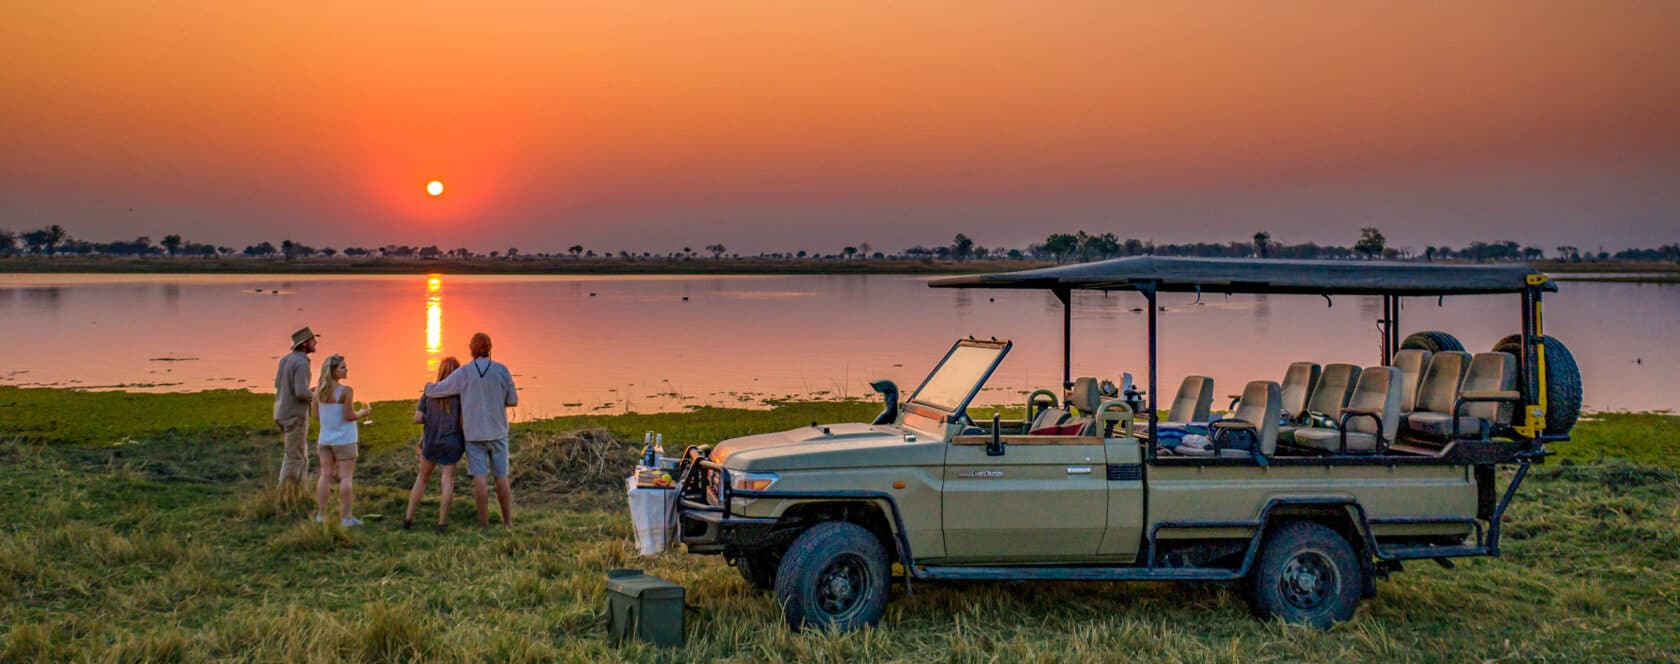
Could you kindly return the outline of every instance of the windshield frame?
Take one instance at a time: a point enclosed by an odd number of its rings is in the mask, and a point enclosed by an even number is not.
[[[1012,341],[995,339],[983,340],[972,337],[957,340],[905,402],[906,404],[944,414],[946,421],[953,421],[964,413],[972,401],[978,394],[1012,348]],[[979,378],[968,391],[954,409],[949,409],[944,405],[934,404],[919,400],[922,393],[959,350],[965,348],[976,348],[994,351],[995,355]]]

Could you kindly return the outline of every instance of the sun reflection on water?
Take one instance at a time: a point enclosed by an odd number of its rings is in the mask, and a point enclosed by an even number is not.
[[[441,274],[428,275],[427,284],[426,311],[426,336],[425,340],[427,359],[427,368],[428,374],[435,373],[440,362],[441,340]]]

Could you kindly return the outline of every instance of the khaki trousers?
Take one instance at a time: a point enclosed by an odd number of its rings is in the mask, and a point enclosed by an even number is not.
[[[290,483],[302,484],[307,481],[309,468],[307,438],[309,418],[304,415],[275,421],[282,434],[284,445],[284,453],[279,476],[279,485],[284,486]]]

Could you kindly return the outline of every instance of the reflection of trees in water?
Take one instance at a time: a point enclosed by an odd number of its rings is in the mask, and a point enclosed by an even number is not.
[[[176,310],[179,306],[180,292],[181,290],[179,284],[163,284],[161,288],[161,293],[165,303],[171,310]]]
[[[58,287],[28,287],[20,289],[24,303],[34,307],[51,310],[58,310],[62,305],[63,288]]]
[[[1263,294],[1254,295],[1254,329],[1257,334],[1269,334],[1270,312],[1271,307],[1267,295]]]
[[[1381,301],[1381,297],[1377,296],[1357,296],[1359,310],[1359,314],[1362,320],[1375,321],[1380,317]]]
[[[1072,315],[1075,322],[1092,321],[1112,322],[1123,319],[1122,314],[1130,314],[1132,309],[1144,307],[1147,302],[1137,292],[1124,290],[1111,291],[1077,290],[1072,293]],[[1053,293],[1047,290],[1036,292],[1045,313],[1053,316],[1058,322],[1063,313],[1063,306]],[[1030,295],[1036,291],[1010,291],[1017,297]]]

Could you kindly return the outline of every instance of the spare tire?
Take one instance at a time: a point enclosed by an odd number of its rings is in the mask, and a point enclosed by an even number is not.
[[[1577,422],[1581,410],[1583,395],[1581,376],[1578,365],[1567,347],[1553,336],[1545,336],[1543,340],[1546,361],[1547,407],[1545,430],[1546,434],[1567,434]],[[1496,352],[1506,352],[1523,359],[1520,335],[1510,335],[1498,341],[1492,349]],[[1534,398],[1526,384],[1520,384],[1519,389],[1527,401],[1533,402]]]
[[[1445,351],[1464,351],[1465,347],[1460,341],[1448,333],[1437,331],[1421,331],[1410,335],[1402,341],[1400,348],[1428,350],[1432,353],[1439,353]]]

